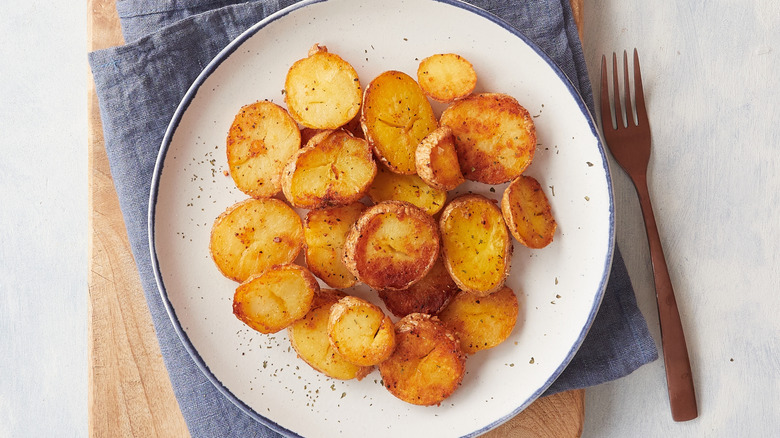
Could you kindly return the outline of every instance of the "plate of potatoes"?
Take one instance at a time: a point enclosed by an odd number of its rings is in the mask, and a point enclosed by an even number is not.
[[[614,239],[614,208],[607,160],[593,118],[570,80],[538,47],[506,23],[467,3],[431,0],[368,2],[356,0],[303,1],[266,18],[238,37],[205,68],[184,97],[166,132],[151,187],[149,225],[153,265],[163,301],[184,345],[207,378],[231,401],[253,418],[285,436],[476,436],[491,430],[524,410],[554,382],[577,352],[599,308],[611,267]]]

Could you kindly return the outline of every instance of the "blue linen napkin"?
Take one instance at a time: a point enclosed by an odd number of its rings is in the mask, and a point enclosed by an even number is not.
[[[148,245],[147,213],[152,174],[164,132],[180,100],[201,71],[224,46],[252,25],[295,1],[187,0],[118,0],[117,5],[126,45],[89,53],[89,59],[99,100],[106,149],[133,253],[166,365],[184,418],[192,435],[196,437],[269,437],[278,435],[245,414],[220,393],[201,372],[182,345],[168,316],[156,286]],[[595,385],[623,377],[642,365],[658,358],[656,348],[636,303],[634,292],[620,252],[616,247],[609,283],[598,314],[582,346],[567,368],[545,394]],[[589,108],[594,111],[593,97],[578,35],[568,0],[505,1],[495,0],[471,0],[472,4],[494,14],[514,26],[541,47],[561,68],[579,90]]]

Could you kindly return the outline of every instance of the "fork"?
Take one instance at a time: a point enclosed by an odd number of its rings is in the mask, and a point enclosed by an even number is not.
[[[698,413],[689,357],[682,325],[650,200],[647,184],[647,171],[651,148],[651,132],[645,105],[638,53],[634,48],[633,61],[635,96],[634,102],[636,121],[632,109],[627,52],[623,53],[623,68],[625,119],[624,123],[619,88],[617,56],[612,52],[614,112],[610,103],[606,56],[602,56],[600,102],[602,129],[605,140],[614,158],[630,177],[636,189],[644,219],[652,263],[661,332],[663,354],[671,412],[674,421],[687,421],[697,417]]]

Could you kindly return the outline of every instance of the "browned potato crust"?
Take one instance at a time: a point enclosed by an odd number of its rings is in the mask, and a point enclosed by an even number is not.
[[[357,114],[352,120],[340,128],[346,131],[354,137],[361,138],[365,138],[360,125],[360,114]],[[319,129],[304,127],[300,130],[301,140],[301,145],[306,145],[315,135],[327,131],[331,131],[328,129]]]
[[[478,297],[468,293],[462,292],[454,297],[438,316],[441,320],[454,330],[460,340],[460,344],[463,351],[468,354],[472,354],[478,351],[495,347],[507,339],[511,333],[516,323],[519,309],[517,297],[509,287],[505,286],[498,291],[484,297]]]
[[[396,316],[402,317],[412,313],[421,313],[435,315],[445,306],[454,295],[458,293],[459,289],[444,266],[441,256],[423,279],[404,290],[382,290],[378,291],[379,296],[383,301],[387,309]]]
[[[236,317],[250,327],[264,334],[275,333],[287,327],[295,321],[305,316],[309,310],[315,294],[320,289],[317,281],[311,273],[303,267],[291,264],[274,266],[260,274],[252,276],[238,286],[234,294],[233,307],[233,312]]]
[[[301,219],[296,212],[283,201],[274,198],[250,199],[232,205],[216,219],[211,231],[209,248],[212,258],[222,274],[241,283],[251,275],[260,273],[274,265],[289,263],[295,260],[303,245],[304,237]]]
[[[422,60],[418,66],[417,75],[418,81],[425,94],[435,100],[448,103],[467,96],[474,90],[477,80],[477,76],[471,63],[460,55],[449,53],[447,54],[436,54]]]
[[[361,122],[365,136],[378,158],[393,172],[403,174],[415,174],[415,151],[420,141],[439,125],[430,103],[415,80],[403,72],[395,71],[387,71],[376,77],[367,87],[363,99]]]
[[[451,127],[441,126],[425,137],[417,147],[415,156],[417,173],[421,179],[431,186],[444,191],[452,190],[465,181],[461,171],[455,147],[454,138]]]
[[[395,333],[393,324],[389,317],[377,306],[359,298],[351,296],[347,296],[332,305],[327,328],[331,346],[348,361],[359,366],[373,366],[385,360],[392,352],[395,347]]]
[[[359,201],[345,206],[313,210],[308,213],[304,219],[305,248],[304,253],[307,265],[311,272],[331,287],[344,288],[356,285],[357,279],[347,268],[343,261],[343,250],[347,235],[351,227],[367,207]]]
[[[301,146],[301,137],[296,123],[285,109],[269,101],[260,101],[241,108],[240,112],[236,115],[228,133],[226,145],[227,160],[230,174],[238,188],[248,195],[256,198],[273,196],[280,191],[282,170],[289,159]]]
[[[330,131],[330,130],[317,129],[304,127],[300,130],[301,138],[301,143],[303,146],[307,145],[309,141],[317,135],[323,132]]]
[[[439,221],[442,240],[442,247],[445,266],[456,283],[463,290],[478,296],[486,296],[498,290],[502,287],[509,272],[512,252],[512,243],[500,210],[492,201],[481,195],[469,194],[456,197],[445,208]]]
[[[310,52],[308,57],[295,62],[288,71],[285,81],[285,99],[291,116],[303,126],[318,129],[336,129],[346,124],[359,112],[362,96],[362,92],[357,73],[351,65],[336,54],[329,53],[324,46],[315,45]]]
[[[526,109],[519,104],[513,97],[498,93],[488,93],[469,96],[454,103],[445,110],[441,117],[441,124],[451,127],[455,136],[455,145],[463,175],[467,179],[489,184],[497,184],[507,182],[519,176],[532,161],[536,146],[536,133],[532,118]]]
[[[396,397],[411,404],[427,406],[439,404],[453,393],[460,384],[465,372],[465,356],[455,335],[439,320],[426,314],[414,313],[401,319],[396,325],[396,348],[393,354],[378,366],[385,387]]]
[[[364,139],[364,135],[360,121],[361,115],[359,112],[355,117],[342,127],[345,130],[355,137],[359,138]]]
[[[422,279],[429,271],[438,257],[440,241],[438,229],[432,217],[419,208],[408,203],[399,201],[386,201],[375,205],[366,210],[354,225],[348,234],[344,249],[344,260],[347,267],[359,280],[377,290],[388,289],[404,289]]]
[[[283,171],[282,188],[285,196],[290,203],[296,207],[311,209],[349,204],[362,198],[368,189],[376,174],[377,168],[367,143],[363,140],[352,136],[343,130],[321,132],[312,137],[304,148],[300,149],[289,161]]]
[[[380,164],[376,175],[368,191],[369,196],[373,202],[377,203],[390,200],[404,201],[419,207],[432,216],[443,208],[447,195],[446,191],[428,185],[418,175],[404,175],[391,172],[386,166]]]
[[[538,181],[533,177],[521,175],[512,182],[505,190],[502,197],[501,209],[510,232],[520,243],[530,248],[538,249],[549,245],[553,240],[557,225],[553,217],[550,204]]]
[[[357,378],[359,380],[370,372],[372,368],[355,365],[345,359],[331,346],[327,329],[332,305],[336,303],[342,298],[346,296],[343,292],[331,289],[324,289],[315,294],[310,310],[305,316],[288,327],[288,336],[294,349],[300,358],[316,370],[330,377],[342,380]]]

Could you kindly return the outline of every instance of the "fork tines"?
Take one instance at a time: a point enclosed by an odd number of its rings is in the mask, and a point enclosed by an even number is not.
[[[645,107],[645,103],[638,52],[634,48],[633,55],[633,63],[635,98],[632,105],[627,52],[623,51],[623,65],[624,99],[621,103],[619,88],[617,55],[613,52],[612,56],[613,98],[611,103],[607,92],[601,92],[601,111],[603,116],[608,115],[610,117],[602,117],[602,123],[604,129],[610,128],[617,129],[624,127],[647,125],[648,121]],[[607,90],[609,85],[607,71],[606,56],[602,56],[601,81],[602,90]],[[636,120],[634,116],[634,112],[632,106],[636,106]],[[606,124],[607,120],[611,121],[611,127]],[[614,111],[609,110],[614,106]]]

